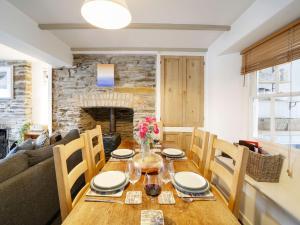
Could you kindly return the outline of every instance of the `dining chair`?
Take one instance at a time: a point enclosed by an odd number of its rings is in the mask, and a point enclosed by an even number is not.
[[[190,148],[187,154],[188,158],[192,161],[199,170],[200,174],[204,174],[204,170],[205,166],[207,153],[208,149],[209,133],[209,132],[204,131],[197,129],[199,128],[194,128],[193,131],[191,138],[191,141]]]
[[[242,189],[246,170],[247,162],[249,151],[246,147],[242,146],[236,146],[226,141],[217,138],[217,136],[211,133],[209,143],[207,160],[205,168],[205,176],[207,180],[211,183],[211,187],[216,191],[227,205],[234,215],[238,218],[239,214],[239,207]],[[230,156],[234,162],[232,167],[230,171],[225,163],[221,163],[216,157],[216,149]],[[223,183],[226,187],[224,191],[224,186],[222,187],[215,183]]]
[[[159,130],[159,141],[162,142],[163,140],[163,134],[164,136],[163,129],[163,123],[164,122],[161,121],[157,122],[157,123]]]
[[[89,187],[89,183],[91,175],[88,149],[87,138],[86,134],[81,134],[79,138],[74,140],[69,143],[65,145],[61,145],[55,146],[53,151],[54,155],[54,159],[59,199],[61,214],[62,222],[77,203],[82,196]],[[82,157],[81,162],[76,165],[69,172],[67,161],[71,155],[77,151],[81,151]],[[75,183],[83,174],[85,179],[85,184],[74,197],[73,200],[71,194],[71,190]]]
[[[91,167],[92,175],[94,176],[98,174],[104,166],[106,161],[105,160],[105,153],[103,143],[102,130],[100,125],[97,125],[95,129],[89,130],[86,131],[87,135],[88,143],[89,147],[89,151],[91,160]]]

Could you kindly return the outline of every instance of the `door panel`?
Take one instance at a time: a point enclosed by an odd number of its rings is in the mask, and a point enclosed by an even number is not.
[[[163,72],[162,82],[162,105],[163,103],[162,118],[165,126],[182,126],[182,116],[183,118],[182,110],[183,106],[182,89],[182,59],[179,57],[169,57],[167,58],[163,58],[163,64],[162,68]]]
[[[186,86],[184,87],[185,95],[185,99],[184,105],[185,103],[184,124],[186,126],[203,126],[203,114],[204,108],[203,110],[204,94],[204,76],[203,72],[204,70],[203,66],[204,62],[203,61],[203,57],[186,57]]]

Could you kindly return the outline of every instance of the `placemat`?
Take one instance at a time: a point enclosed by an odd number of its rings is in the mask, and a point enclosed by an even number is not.
[[[167,160],[178,161],[182,161],[187,160],[187,159],[186,155],[185,157],[179,158],[174,158],[166,157]]]
[[[124,189],[123,188],[120,192],[113,194],[101,194],[97,193],[90,189],[89,189],[86,194],[86,196],[93,197],[121,197],[123,193]]]
[[[112,157],[108,160],[111,162],[114,162],[127,161],[132,159],[132,157],[124,159],[120,159]]]
[[[189,194],[183,193],[176,189],[177,195],[177,196],[182,198],[189,197],[195,198],[197,199],[198,197],[199,201],[201,199],[215,199],[215,198],[212,192],[210,191],[205,192],[203,193],[193,194]]]

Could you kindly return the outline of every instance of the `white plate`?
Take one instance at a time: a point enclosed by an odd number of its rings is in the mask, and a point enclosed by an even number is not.
[[[206,188],[202,189],[194,189],[196,190],[191,189],[187,189],[180,186],[173,180],[172,179],[172,183],[175,188],[176,189],[181,192],[185,194],[189,194],[187,195],[194,194],[192,195],[197,194],[199,194],[204,193],[210,190],[210,186],[208,182],[208,186],[207,184]]]
[[[178,149],[171,148],[167,148],[163,150],[163,153],[169,156],[179,156],[183,155],[184,152],[182,150]]]
[[[129,149],[117,149],[116,151],[115,149],[112,153],[113,155],[123,157],[129,156],[133,154],[134,152],[133,150]]]
[[[179,172],[174,175],[174,179],[177,184],[184,188],[196,190],[199,189],[201,189],[207,185],[207,183],[204,177],[200,176],[200,175],[193,172]]]
[[[103,172],[99,174],[94,177],[93,181],[95,185],[96,186],[102,189],[110,189],[118,187],[122,185],[126,180],[126,175],[123,173],[125,172],[117,171],[106,171],[108,172]]]

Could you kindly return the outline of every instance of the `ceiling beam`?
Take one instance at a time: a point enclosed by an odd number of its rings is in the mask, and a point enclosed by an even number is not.
[[[74,47],[76,48],[71,48],[71,51],[76,52],[96,52],[115,51],[150,51],[169,52],[200,52],[202,53],[207,52],[207,48],[170,48],[150,47],[109,47],[97,48],[99,47],[92,48],[78,47]]]
[[[179,24],[157,23],[131,23],[125,28],[123,29],[148,29],[169,30],[200,30],[221,31],[228,31],[232,28],[231,27],[227,25],[218,25],[196,24]],[[42,30],[68,30],[73,29],[71,30],[78,29],[100,29],[96,27],[87,23],[55,23],[53,24],[39,24],[39,28]]]

